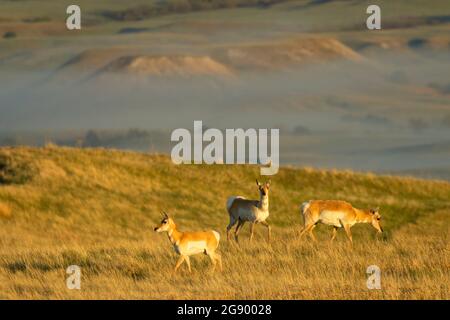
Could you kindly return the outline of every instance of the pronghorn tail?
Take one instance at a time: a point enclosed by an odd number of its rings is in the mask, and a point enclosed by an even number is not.
[[[305,201],[307,202],[303,202],[300,207],[301,214],[303,218],[304,224],[306,220],[306,214],[309,209],[310,205],[310,201]]]
[[[231,214],[230,212],[231,206],[232,208],[233,202],[237,199],[245,199],[244,197],[240,196],[232,196],[227,199],[227,210],[229,214]]]

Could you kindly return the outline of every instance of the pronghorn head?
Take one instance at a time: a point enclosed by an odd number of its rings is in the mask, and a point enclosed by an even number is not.
[[[372,226],[379,232],[383,232],[383,230],[380,223],[381,219],[381,215],[379,213],[379,208],[374,208],[376,209],[370,209],[369,211],[371,215],[372,218],[371,221]]]
[[[259,191],[261,196],[265,196],[269,194],[270,184],[271,184],[271,180],[270,180],[263,184],[259,183],[259,182],[256,178],[256,183],[259,189]]]
[[[174,221],[170,218],[166,212],[163,212],[162,215],[162,219],[159,225],[154,228],[154,231],[158,232],[167,232],[172,229],[173,229],[175,225]]]

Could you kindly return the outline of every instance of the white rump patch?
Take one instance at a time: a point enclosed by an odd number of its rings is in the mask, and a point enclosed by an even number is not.
[[[217,232],[213,230],[212,232],[214,235],[218,243],[220,240],[220,234]]]
[[[310,201],[305,201],[307,202],[302,203],[300,207],[301,213],[304,215],[307,210],[309,209],[310,205]]]

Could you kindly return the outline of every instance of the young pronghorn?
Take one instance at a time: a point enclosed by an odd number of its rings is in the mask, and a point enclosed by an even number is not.
[[[384,232],[380,224],[381,216],[378,208],[375,209],[363,210],[355,208],[348,202],[335,200],[312,200],[304,203],[301,206],[301,210],[304,220],[304,227],[300,235],[301,238],[307,231],[312,239],[316,240],[313,231],[316,225],[320,222],[334,227],[331,242],[335,239],[338,228],[343,227],[351,243],[352,241],[351,227],[357,223],[370,223],[379,233]]]
[[[212,262],[214,271],[217,261],[219,264],[220,270],[222,270],[222,263],[221,256],[215,251],[218,247],[220,239],[219,233],[213,230],[201,232],[184,232],[178,231],[174,221],[164,211],[163,218],[159,226],[158,226],[153,229],[157,232],[167,232],[169,239],[173,246],[176,253],[180,255],[180,257],[175,266],[175,273],[182,263],[186,262],[189,272],[191,272],[190,260],[189,256],[201,253],[208,255]]]
[[[253,238],[255,224],[260,223],[266,227],[268,231],[268,241],[270,241],[271,235],[271,228],[266,220],[269,215],[269,190],[271,182],[270,180],[264,184],[261,184],[256,180],[260,195],[260,200],[248,200],[240,196],[232,196],[227,199],[227,210],[229,214],[230,221],[227,227],[227,239],[230,240],[230,232],[232,227],[237,223],[235,231],[235,238],[238,243],[238,235],[241,228],[247,221],[251,223],[250,236],[250,242]]]

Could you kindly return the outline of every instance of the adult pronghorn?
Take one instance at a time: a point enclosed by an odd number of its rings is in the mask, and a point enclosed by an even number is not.
[[[222,270],[222,263],[221,256],[215,251],[218,247],[220,239],[219,233],[213,230],[200,232],[182,232],[178,230],[172,218],[169,217],[167,213],[163,212],[163,218],[159,226],[158,226],[153,229],[157,232],[167,232],[169,239],[173,246],[176,253],[180,255],[180,257],[175,266],[175,273],[182,263],[186,262],[190,273],[191,271],[190,259],[189,256],[201,253],[208,255],[212,262],[214,271],[217,261],[221,270]]]
[[[355,208],[348,202],[335,200],[312,200],[304,203],[301,206],[301,210],[304,220],[304,227],[300,235],[301,238],[307,231],[312,239],[316,241],[313,231],[316,225],[320,222],[334,227],[331,242],[335,239],[338,228],[343,227],[351,243],[352,241],[351,227],[357,223],[370,223],[379,233],[384,232],[380,224],[381,216],[378,208],[375,209],[363,210]]]
[[[271,228],[266,220],[269,215],[269,192],[271,181],[261,184],[256,180],[260,195],[260,200],[248,200],[240,196],[232,196],[227,199],[227,210],[229,214],[230,221],[227,227],[227,238],[229,241],[231,228],[237,223],[235,231],[235,238],[238,243],[238,235],[241,228],[247,221],[251,223],[250,236],[250,240],[253,239],[255,223],[256,224],[260,223],[266,227],[268,231],[268,241],[270,241],[271,235]]]

